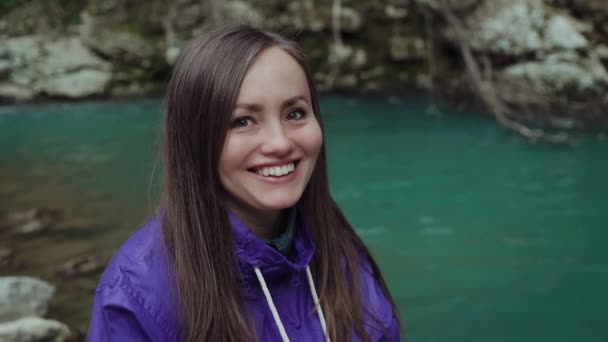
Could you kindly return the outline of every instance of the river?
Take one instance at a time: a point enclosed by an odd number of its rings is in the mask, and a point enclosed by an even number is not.
[[[491,118],[477,113],[459,113],[443,105],[440,114],[427,115],[425,101],[413,98],[364,98],[322,97],[332,189],[332,193],[378,260],[405,321],[408,341],[606,341],[608,309],[608,209],[608,141],[587,137],[571,145],[534,144],[499,127]],[[98,101],[0,107],[0,215],[37,207],[58,208],[63,218],[49,233],[31,238],[2,237],[1,245],[13,247],[24,268],[11,274],[30,274],[55,283],[58,292],[51,303],[49,315],[76,327],[87,324],[96,277],[66,279],[56,276],[56,266],[69,258],[86,253],[114,251],[152,212],[156,190],[152,169],[158,177],[156,138],[161,110],[161,100]]]

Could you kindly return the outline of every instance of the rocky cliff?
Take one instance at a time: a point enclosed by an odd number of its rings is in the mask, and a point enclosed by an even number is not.
[[[601,108],[608,102],[604,95],[608,86],[608,20],[608,2],[601,0],[382,0],[378,1],[260,0],[149,1],[107,0],[82,2],[71,0],[14,1],[12,5],[5,4],[0,20],[0,97],[5,101],[23,101],[44,98],[80,98],[94,96],[126,96],[160,92],[182,43],[216,23],[248,22],[271,30],[293,32],[310,57],[318,86],[323,91],[341,90],[360,92],[398,93],[413,89],[434,89],[445,92],[461,88],[465,69],[460,48],[464,44],[484,67],[502,100],[513,103],[530,103],[530,89],[537,98],[579,101]],[[446,19],[445,8],[458,19],[458,25]]]

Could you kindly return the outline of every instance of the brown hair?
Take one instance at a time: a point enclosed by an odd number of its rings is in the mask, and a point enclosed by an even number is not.
[[[163,233],[172,261],[176,298],[180,308],[182,339],[189,341],[213,340],[230,341],[254,340],[248,317],[244,317],[237,280],[237,262],[233,249],[232,233],[223,202],[223,193],[218,174],[218,163],[229,125],[230,115],[234,107],[241,83],[249,67],[262,50],[272,46],[280,47],[294,58],[304,70],[308,83],[315,116],[322,127],[319,105],[310,72],[301,49],[293,42],[275,34],[244,26],[211,31],[190,41],[181,51],[169,83],[165,101],[166,113],[164,149],[165,167],[165,187],[163,203]],[[306,213],[316,213],[308,218],[317,252],[311,264],[311,269],[325,314],[331,339],[337,341],[350,340],[352,330],[365,341],[369,339],[364,329],[361,294],[359,280],[361,262],[367,262],[396,313],[396,308],[378,268],[369,252],[330,195],[325,150],[323,146],[300,203]]]

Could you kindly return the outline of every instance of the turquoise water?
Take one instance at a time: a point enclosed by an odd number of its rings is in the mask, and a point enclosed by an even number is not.
[[[608,189],[608,142],[590,138],[568,146],[533,144],[496,126],[492,119],[479,115],[460,115],[443,108],[444,116],[426,116],[424,102],[410,99],[360,99],[348,97],[329,97],[322,99],[333,194],[355,227],[375,254],[407,326],[407,341],[608,341],[608,297],[604,292],[608,287],[608,212],[605,199]],[[95,279],[62,280],[53,275],[54,266],[72,255],[116,248],[150,213],[149,187],[160,104],[158,99],[123,102],[96,102],[0,108],[0,209],[7,212],[41,206],[60,208],[65,216],[53,233],[32,239],[7,240],[26,264],[21,273],[38,275],[55,283],[59,289],[50,314],[74,325],[86,322]]]

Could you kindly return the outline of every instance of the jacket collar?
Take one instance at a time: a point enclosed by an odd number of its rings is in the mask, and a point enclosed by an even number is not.
[[[255,282],[255,278],[254,267],[259,267],[265,278],[270,280],[284,276],[298,274],[304,270],[309,265],[315,252],[315,248],[310,231],[309,226],[301,209],[298,209],[298,221],[295,225],[295,234],[292,249],[292,253],[287,257],[272,247],[265,241],[257,236],[232,212],[228,210],[228,215],[232,230],[235,243],[235,252],[238,260],[241,278],[245,283]]]

